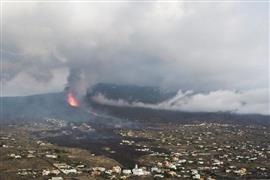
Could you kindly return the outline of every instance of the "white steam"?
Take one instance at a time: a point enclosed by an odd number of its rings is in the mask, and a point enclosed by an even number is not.
[[[188,91],[184,92],[181,90],[172,98],[157,104],[150,104],[139,102],[128,102],[122,99],[115,100],[113,99],[108,99],[107,97],[100,93],[93,97],[94,101],[100,104],[115,106],[126,107],[139,107],[156,109],[173,110],[179,111],[198,112],[232,112],[242,114],[261,114],[268,115],[270,114],[269,103],[269,93],[268,89],[258,89],[238,92],[240,91],[222,90],[212,91],[208,93],[198,93],[196,94],[192,91]]]

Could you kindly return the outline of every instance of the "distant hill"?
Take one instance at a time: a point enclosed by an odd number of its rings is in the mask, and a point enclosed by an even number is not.
[[[129,102],[133,102],[138,101],[136,102],[151,103],[157,103],[163,101],[172,97],[177,93],[175,92],[166,92],[157,87],[144,86],[126,85],[108,84],[104,83],[100,83],[95,85],[90,89],[89,88],[88,92],[87,96],[90,97],[100,93],[106,96],[107,98],[112,99],[121,99],[125,100]]]
[[[0,97],[3,104],[3,111],[1,117],[2,117],[1,121],[7,121],[14,120],[18,119],[25,120],[43,119],[44,117],[55,118],[72,121],[78,121],[87,120],[90,116],[81,109],[71,107],[67,104],[66,100],[65,93],[61,92],[62,93],[53,93],[36,95],[20,97]]]
[[[270,125],[270,116],[258,115],[242,115],[236,114],[215,112],[211,113],[191,112],[185,112],[162,110],[158,110],[143,108],[121,107],[97,104],[96,102],[93,102],[91,97],[99,93],[103,94],[110,99],[123,99],[130,102],[137,101],[148,103],[157,103],[173,97],[176,93],[172,92],[166,92],[154,87],[146,87],[126,85],[107,84],[101,83],[94,86],[88,92],[83,102],[85,106],[78,108],[74,108],[68,105],[66,101],[66,97],[65,92],[44,94],[21,97],[0,97],[0,100],[3,105],[3,110],[0,115],[0,122],[7,122],[20,120],[24,121],[31,120],[37,120],[47,118],[55,118],[70,121],[91,121],[106,124],[114,124],[120,120],[113,118],[117,117],[124,121],[129,120],[132,122],[147,123],[153,123],[168,122],[172,123],[176,122],[181,123],[206,122],[231,123],[252,124]],[[89,106],[93,107],[93,111],[101,113],[98,117],[86,111],[91,108]],[[106,118],[107,116],[103,116],[102,113],[113,115],[114,117]]]

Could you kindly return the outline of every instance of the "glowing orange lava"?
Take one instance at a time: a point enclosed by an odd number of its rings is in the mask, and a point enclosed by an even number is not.
[[[67,96],[67,100],[69,105],[73,107],[79,107],[80,106],[79,102],[76,98],[74,94],[71,92],[69,92]]]

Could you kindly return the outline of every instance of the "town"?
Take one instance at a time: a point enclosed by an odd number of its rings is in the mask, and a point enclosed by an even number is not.
[[[198,123],[181,125],[159,124],[159,128],[153,128],[147,127],[143,129],[123,129],[119,128],[113,130],[116,135],[120,137],[119,146],[124,148],[133,147],[134,151],[143,153],[139,158],[134,160],[135,163],[129,166],[125,166],[112,157],[91,152],[91,149],[85,149],[78,147],[68,147],[62,146],[46,141],[41,138],[36,138],[33,134],[40,132],[45,137],[55,137],[59,136],[59,132],[72,133],[72,131],[68,132],[62,129],[68,127],[73,130],[85,133],[95,132],[95,129],[86,123],[69,124],[57,119],[46,119],[45,121],[37,123],[15,124],[2,125],[1,129],[0,150],[1,154],[0,179],[45,179],[58,180],[71,178],[80,179],[134,179],[138,178],[155,179],[167,178],[186,179],[203,179],[207,180],[220,179],[251,179],[258,178],[265,179],[270,178],[270,131],[269,127],[259,126],[246,126],[226,124],[210,123]],[[106,147],[111,154],[118,154],[117,149],[113,147]]]

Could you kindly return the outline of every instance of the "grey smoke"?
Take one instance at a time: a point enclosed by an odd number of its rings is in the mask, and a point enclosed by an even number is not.
[[[71,70],[70,68],[69,75],[67,80],[67,84],[66,88],[68,91],[72,91],[74,93],[79,96],[87,94],[86,93],[87,87],[85,78],[84,73],[81,68],[72,68]]]
[[[85,92],[84,88],[99,82],[108,82],[122,84],[131,84],[157,86],[164,88],[200,91],[216,91],[220,89],[251,91],[255,89],[269,89],[268,35],[269,29],[268,2],[252,3],[245,2],[241,3],[228,2],[222,3],[154,2],[135,3],[127,1],[120,3],[111,2],[95,3],[69,3],[65,2],[49,3],[40,2],[26,3],[3,3],[3,50],[3,72],[0,78],[3,83],[3,96],[24,95],[62,90],[66,85],[75,89],[81,93]],[[267,93],[264,99],[270,100]]]

